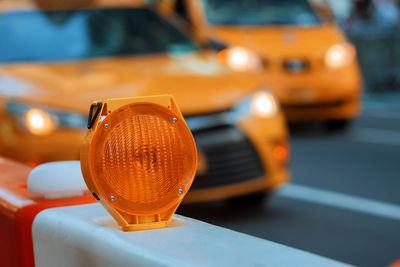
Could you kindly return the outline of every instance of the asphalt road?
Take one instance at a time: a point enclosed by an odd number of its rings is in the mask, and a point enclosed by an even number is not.
[[[380,101],[369,100],[361,117],[356,120],[346,132],[338,133],[330,133],[320,124],[299,124],[291,126],[292,170],[293,175],[291,184],[279,191],[259,209],[248,207],[229,208],[222,202],[216,202],[183,206],[178,213],[241,232],[287,245],[358,266],[386,266],[400,258],[400,101]]]

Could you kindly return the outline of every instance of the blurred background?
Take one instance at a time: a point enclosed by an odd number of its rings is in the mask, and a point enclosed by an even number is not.
[[[341,26],[351,41],[356,45],[364,79],[364,84],[367,96],[371,93],[388,92],[399,93],[399,53],[395,47],[399,47],[399,5],[398,1],[384,0],[365,1],[361,0],[352,0],[350,1],[340,0],[338,1],[327,1],[331,7],[337,23]]]
[[[46,15],[31,14],[25,18],[15,3],[0,0],[0,50],[0,152],[2,156],[33,166],[49,161],[72,159],[78,160],[80,141],[86,128],[87,110],[94,99],[101,98],[170,93],[174,95],[196,140],[199,152],[199,165],[188,203],[177,209],[180,214],[358,266],[389,266],[400,259],[400,3],[396,0],[281,0],[244,0],[238,1],[199,0],[131,1],[141,3],[130,10],[119,1],[101,7],[98,13],[92,14],[90,7],[97,1],[72,1],[75,10],[47,11]],[[46,0],[40,8],[52,10],[52,0]],[[211,12],[202,18],[197,12],[202,8]],[[30,25],[41,25],[37,33],[31,30]],[[29,40],[23,29],[29,29]]]
[[[395,0],[326,0],[332,11],[334,19],[357,49],[357,55],[363,76],[363,111],[347,131],[339,133],[328,133],[319,123],[289,123],[291,136],[291,160],[292,184],[297,186],[284,189],[273,196],[270,202],[262,210],[252,209],[245,205],[229,210],[221,203],[182,207],[180,213],[232,229],[323,255],[359,266],[387,266],[400,257],[400,190],[400,84],[400,2]],[[391,216],[382,215],[386,209],[391,210]],[[377,213],[365,211],[375,206]],[[381,202],[390,206],[380,206]]]

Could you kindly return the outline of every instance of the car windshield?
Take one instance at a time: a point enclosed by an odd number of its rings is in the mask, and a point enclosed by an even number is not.
[[[205,7],[207,20],[208,20],[210,24],[219,25],[257,26],[270,25],[290,25],[309,26],[322,23],[317,16],[310,5],[307,0],[203,0]]]
[[[90,58],[126,55],[138,55],[164,52],[174,54],[185,53],[199,49],[196,45],[186,36],[154,12],[144,8],[118,9],[109,8],[105,9],[90,9],[38,12],[40,11],[20,11],[0,14],[0,63],[24,62],[29,61],[66,61]]]

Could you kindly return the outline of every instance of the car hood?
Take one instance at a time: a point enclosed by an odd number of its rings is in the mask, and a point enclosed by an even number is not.
[[[210,35],[230,45],[237,45],[247,47],[261,55],[273,57],[292,56],[302,56],[319,55],[323,54],[334,44],[345,41],[344,35],[336,26],[328,24],[318,25],[320,26],[306,27],[275,26],[267,27],[217,27],[209,27]]]
[[[235,73],[226,67],[218,63],[215,53],[209,52],[202,52],[176,56],[162,54],[147,56],[138,56],[95,59],[76,62],[56,63],[13,64],[0,66],[0,96],[7,99],[16,100],[34,104],[71,110],[86,112],[92,101],[102,99],[152,95],[173,94],[182,112],[187,115],[213,112],[230,108],[243,98],[259,88],[259,81],[250,75]]]

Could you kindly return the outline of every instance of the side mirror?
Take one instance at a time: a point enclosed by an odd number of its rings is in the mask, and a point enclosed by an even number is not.
[[[312,1],[313,6],[315,10],[321,19],[328,23],[334,23],[335,19],[333,12],[330,6],[326,3],[322,1]]]
[[[206,48],[214,50],[219,51],[229,48],[228,47],[224,42],[214,39],[208,39],[205,45],[205,49]]]

